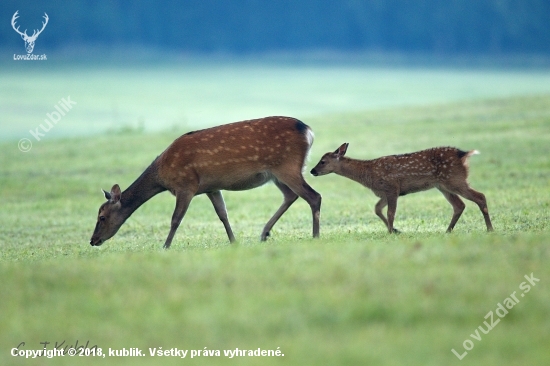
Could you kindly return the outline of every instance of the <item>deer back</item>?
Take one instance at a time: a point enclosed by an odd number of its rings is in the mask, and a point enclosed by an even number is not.
[[[432,188],[438,184],[455,181],[463,181],[467,178],[468,172],[467,158],[477,152],[474,150],[468,152],[452,147],[438,147],[411,153],[387,156],[372,160],[373,177],[378,177],[380,181],[393,182],[399,186],[400,195],[428,189]]]
[[[288,117],[268,117],[260,119],[238,122],[187,133],[175,140],[158,158],[159,176],[162,182],[168,187],[177,187],[187,183],[196,185],[199,193],[214,190],[240,190],[249,189],[267,182],[272,178],[271,173],[272,169],[289,169],[301,171],[313,140],[313,134],[307,125],[297,119]]]

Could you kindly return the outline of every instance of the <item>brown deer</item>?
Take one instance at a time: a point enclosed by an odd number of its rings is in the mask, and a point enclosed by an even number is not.
[[[261,241],[266,240],[274,224],[299,197],[303,198],[311,207],[313,219],[313,237],[319,237],[319,224],[321,196],[308,185],[304,179],[302,173],[307,155],[313,142],[313,132],[306,124],[294,118],[288,117],[268,117],[264,118],[238,122],[187,133],[177,139],[122,193],[117,183],[113,186],[110,193],[104,191],[105,198],[109,200],[100,206],[95,229],[90,242],[91,246],[98,246],[116,234],[120,227],[132,213],[144,203],[160,192],[169,191],[176,196],[176,206],[172,217],[170,230],[163,248],[169,248],[179,225],[183,218],[193,197],[205,193],[211,201],[218,216],[224,226],[230,242],[235,240],[228,218],[221,190],[239,191],[255,188],[271,181],[282,191],[284,198],[283,203],[266,225],[261,234]]]
[[[318,176],[333,173],[346,177],[360,183],[373,191],[380,199],[375,206],[375,213],[384,223],[390,233],[399,232],[393,227],[398,197],[411,193],[437,188],[445,197],[453,207],[454,213],[446,232],[451,232],[466,206],[458,195],[476,203],[483,214],[488,232],[493,230],[487,207],[485,196],[471,188],[467,182],[468,170],[468,158],[474,154],[478,154],[477,149],[467,152],[451,147],[438,147],[412,153],[387,156],[372,160],[358,160],[344,157],[348,147],[348,143],[344,143],[336,151],[324,154],[320,161],[311,171],[311,175]],[[381,210],[387,205],[387,220]]]

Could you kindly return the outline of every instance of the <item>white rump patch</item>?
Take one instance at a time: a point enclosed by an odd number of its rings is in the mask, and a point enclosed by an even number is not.
[[[310,150],[312,145],[314,141],[314,134],[312,130],[308,127],[305,135],[308,146],[307,152],[304,161],[302,169],[302,175],[304,175],[306,170],[306,166],[310,159]]]
[[[306,133],[306,137],[309,147],[311,147],[314,141],[314,135],[313,131],[309,128],[308,128]]]

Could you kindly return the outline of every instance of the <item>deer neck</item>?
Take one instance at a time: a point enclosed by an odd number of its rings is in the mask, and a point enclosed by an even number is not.
[[[335,173],[355,181],[370,188],[371,186],[370,161],[366,161],[360,160],[344,157],[340,158],[339,169]]]
[[[126,190],[122,192],[121,197],[122,208],[124,211],[126,217],[128,217],[144,203],[159,193],[166,190],[160,183],[158,177],[158,169],[155,160]]]

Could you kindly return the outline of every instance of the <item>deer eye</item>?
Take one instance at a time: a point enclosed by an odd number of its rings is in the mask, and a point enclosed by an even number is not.
[[[325,161],[321,161],[320,164],[323,165],[325,164]]]
[[[101,221],[105,221],[105,216],[100,216],[99,219]]]

